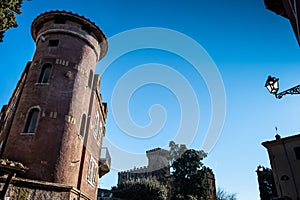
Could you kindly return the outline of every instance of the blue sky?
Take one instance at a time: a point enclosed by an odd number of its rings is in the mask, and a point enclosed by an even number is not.
[[[17,17],[19,27],[7,31],[0,49],[2,65],[0,76],[1,91],[0,96],[0,104],[6,104],[27,62],[32,59],[35,46],[30,34],[30,26],[35,17],[48,10],[66,10],[83,15],[96,23],[103,31],[109,39],[108,58],[111,54],[116,57],[111,63],[105,59],[97,64],[97,71],[102,74],[101,91],[104,101],[108,102],[109,108],[105,145],[117,147],[111,150],[113,171],[100,180],[100,187],[109,188],[117,183],[116,171],[146,165],[145,151],[157,147],[167,147],[168,142],[181,135],[176,142],[189,141],[189,147],[199,149],[203,147],[203,141],[213,123],[222,123],[222,115],[226,114],[224,125],[214,146],[209,149],[208,156],[204,161],[205,165],[211,167],[215,173],[217,186],[237,195],[238,199],[245,200],[259,199],[259,195],[255,170],[259,164],[269,167],[268,155],[261,142],[274,139],[276,125],[282,137],[299,133],[300,96],[286,96],[279,101],[268,93],[264,85],[269,74],[280,78],[280,91],[299,84],[300,64],[300,50],[288,20],[266,10],[262,0],[229,0],[225,1],[217,0],[203,1],[205,0],[144,1],[132,0],[124,1],[118,0],[106,1],[88,0],[40,1],[35,0],[23,3],[22,14]],[[218,69],[209,79],[205,74],[199,73],[189,60],[190,55],[195,62],[209,59],[208,63],[200,66],[201,70],[211,72]],[[122,122],[130,119],[118,114],[123,107],[119,108],[124,102],[133,123],[131,127],[123,127]],[[197,50],[206,55],[197,57],[198,53],[194,48],[178,53],[189,45],[192,40],[199,45]],[[156,44],[154,49],[144,44],[130,48],[133,43],[141,41],[151,45]],[[192,125],[184,128],[182,133],[177,132],[182,126],[181,122],[188,121]],[[198,107],[186,103],[187,96],[192,101],[194,96]],[[117,51],[123,47],[128,47],[129,51],[122,55]],[[127,94],[126,89],[131,88],[136,83],[139,87]],[[171,37],[155,34],[159,30]],[[159,46],[170,40],[166,47]],[[226,111],[221,111],[224,101]],[[184,40],[176,39],[179,34]],[[196,132],[191,128],[196,124]],[[129,79],[131,74],[136,79]],[[120,152],[127,154],[124,158]],[[131,156],[137,158],[132,160]]]

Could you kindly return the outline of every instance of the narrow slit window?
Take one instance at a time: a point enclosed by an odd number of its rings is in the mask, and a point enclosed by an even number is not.
[[[54,47],[58,46],[59,42],[59,40],[49,40],[48,45],[50,47]]]
[[[34,133],[36,128],[39,115],[39,109],[37,108],[32,108],[29,112],[27,118],[25,126],[24,133]]]
[[[100,125],[97,137],[97,144],[99,145],[100,144],[103,131],[103,125],[101,121],[100,124]]]
[[[84,25],[80,28],[89,34],[92,32],[91,28],[89,26],[85,25]]]
[[[55,17],[54,23],[57,24],[65,24],[66,22],[66,20],[62,18],[57,17],[56,19]]]
[[[50,64],[45,64],[42,68],[42,69],[39,79],[38,83],[48,83],[49,81],[51,71],[52,65]]]
[[[98,128],[99,124],[99,112],[97,111],[95,115],[94,125],[93,130],[95,139],[96,137],[97,139],[98,130],[99,126]]]
[[[86,120],[86,114],[83,114],[82,116],[80,128],[80,132],[79,133],[81,137],[84,137],[85,128]]]
[[[94,71],[90,70],[88,82],[88,87],[91,88],[92,86],[93,76],[93,72]]]

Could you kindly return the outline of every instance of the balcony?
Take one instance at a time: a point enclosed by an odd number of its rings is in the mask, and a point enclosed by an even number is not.
[[[104,175],[110,171],[111,163],[111,158],[107,147],[103,147],[101,151],[101,154],[99,164],[99,178],[100,178]]]

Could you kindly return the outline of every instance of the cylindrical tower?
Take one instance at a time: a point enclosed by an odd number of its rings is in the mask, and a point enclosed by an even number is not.
[[[91,128],[97,129],[98,122],[93,121],[94,115],[98,115],[99,123],[99,129],[103,128],[106,116],[104,112],[101,98],[97,97],[100,103],[99,108],[94,108],[96,92],[98,81],[94,75],[96,64],[107,52],[107,42],[104,34],[93,22],[79,15],[63,11],[51,11],[40,15],[33,21],[31,29],[32,36],[36,44],[36,49],[19,101],[2,157],[24,163],[30,170],[24,175],[28,178],[65,184],[81,188],[80,183],[84,173],[89,173],[88,165],[82,166],[84,162],[89,162],[87,156],[82,156],[83,150],[89,141],[87,137]],[[89,153],[97,165],[99,160],[102,141],[89,150]],[[105,134],[102,130],[95,134]]]

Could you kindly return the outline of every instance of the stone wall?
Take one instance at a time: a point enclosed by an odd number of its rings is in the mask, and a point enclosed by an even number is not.
[[[15,178],[10,184],[5,196],[5,200],[61,200],[91,200],[87,196],[81,193],[76,188],[60,184],[38,181],[26,179]],[[0,180],[0,187],[2,188],[6,179],[3,176]]]

